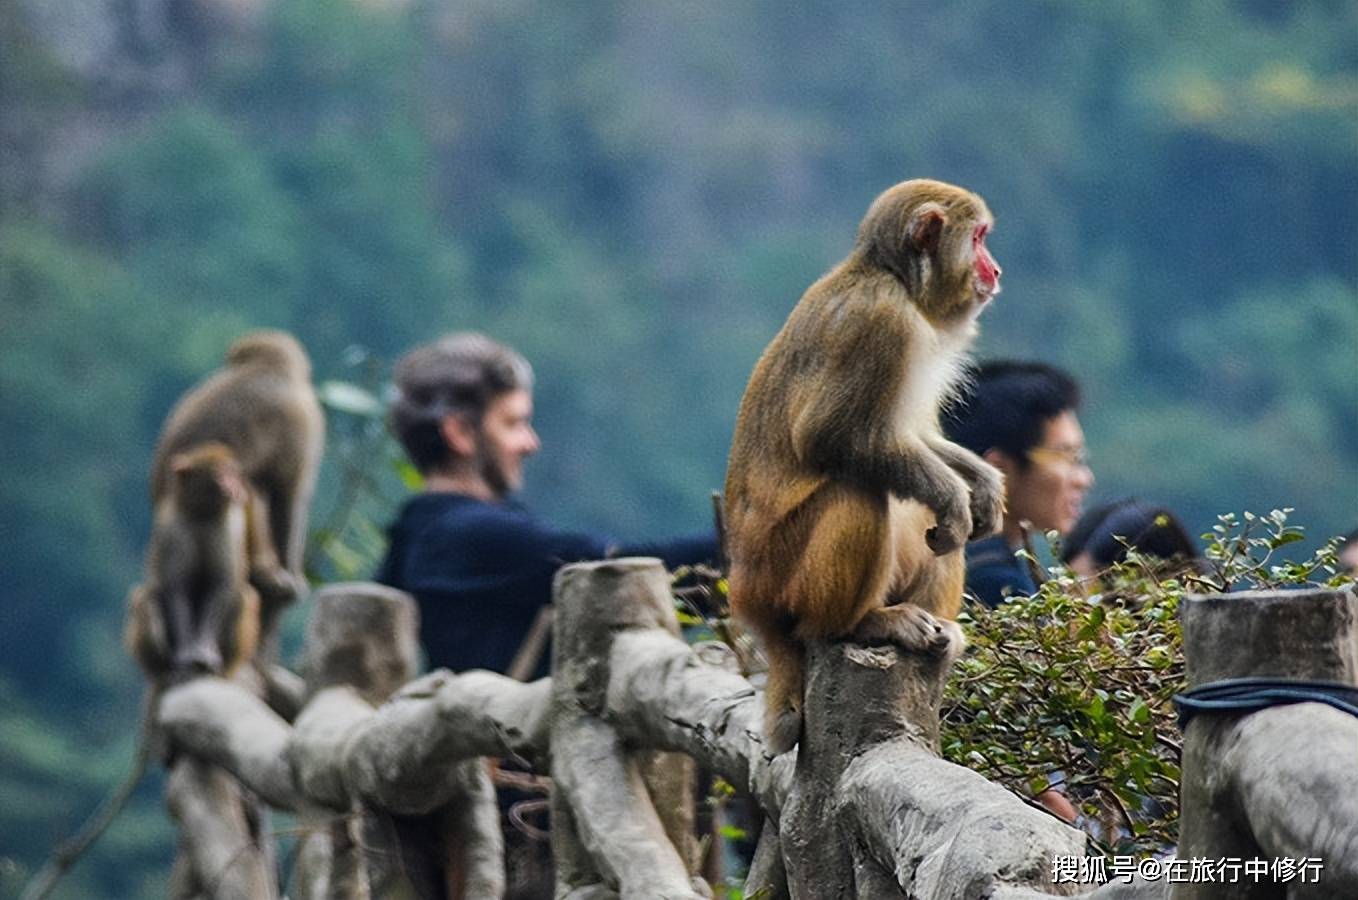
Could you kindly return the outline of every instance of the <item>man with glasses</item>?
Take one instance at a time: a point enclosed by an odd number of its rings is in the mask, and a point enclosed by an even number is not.
[[[967,592],[988,606],[995,607],[1007,597],[1028,595],[1036,591],[1036,582],[1026,562],[1013,554],[1023,546],[1026,528],[1067,533],[1080,515],[1084,496],[1095,481],[1086,456],[1084,437],[1076,413],[1081,399],[1078,385],[1068,373],[1040,362],[992,361],[979,367],[971,394],[951,409],[943,424],[949,439],[977,453],[1005,474],[1006,509],[1000,533],[967,546]]]

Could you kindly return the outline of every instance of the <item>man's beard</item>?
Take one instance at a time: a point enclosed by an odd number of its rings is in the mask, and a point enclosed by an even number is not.
[[[504,498],[519,486],[512,484],[509,477],[497,460],[495,454],[488,449],[489,442],[483,435],[478,442],[475,463],[479,473],[489,487],[496,498]]]

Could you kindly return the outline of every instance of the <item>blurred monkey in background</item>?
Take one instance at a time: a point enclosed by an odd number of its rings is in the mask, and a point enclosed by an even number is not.
[[[305,592],[302,560],[309,509],[324,442],[324,417],[311,382],[311,362],[294,337],[281,331],[264,330],[250,333],[232,343],[226,354],[226,365],[184,396],[169,415],[156,448],[151,471],[152,502],[158,506],[168,491],[175,455],[213,441],[228,447],[240,468],[250,496],[246,504],[250,583],[259,591],[262,647],[267,653],[280,611]]]
[[[255,653],[259,634],[259,596],[249,582],[248,511],[250,496],[239,464],[226,445],[211,442],[171,457],[164,495],[157,504],[146,563],[146,579],[130,593],[127,635],[128,648],[154,682],[163,684],[167,676],[213,673],[229,676]]]

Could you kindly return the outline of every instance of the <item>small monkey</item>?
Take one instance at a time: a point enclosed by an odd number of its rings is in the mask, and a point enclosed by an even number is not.
[[[995,532],[1001,520],[1004,487],[999,472],[972,453],[942,438],[938,413],[966,376],[965,352],[975,337],[977,315],[999,291],[1000,270],[984,243],[994,220],[980,196],[938,181],[911,180],[888,189],[869,207],[850,255],[809,288],[757,363],[741,404],[724,487],[732,611],[759,636],[769,664],[764,727],[771,751],[781,753],[798,743],[802,722],[804,641],[851,636],[866,642],[892,641],[910,649],[955,655],[962,647],[961,632],[952,621],[960,607],[964,578],[963,543]]]
[[[126,638],[129,649],[155,684],[163,684],[167,676],[207,673],[229,675],[242,663],[253,658],[259,635],[260,600],[248,578],[250,553],[248,520],[251,497],[241,467],[229,447],[212,441],[170,457],[164,496],[157,503],[146,562],[146,580],[131,591]]]
[[[311,383],[311,363],[299,343],[286,332],[265,330],[244,335],[229,347],[224,367],[185,395],[173,409],[162,430],[152,463],[151,490],[153,504],[158,505],[167,491],[175,455],[207,442],[218,442],[229,448],[242,470],[250,498],[247,508],[250,551],[249,579],[261,595],[262,636],[269,640],[279,611],[305,591],[302,563],[308,512],[324,442],[324,417]]]
[[[138,785],[153,754],[169,760],[173,755],[155,725],[161,693],[178,679],[206,673],[228,675],[254,657],[259,634],[260,598],[247,579],[249,553],[248,507],[251,497],[240,465],[231,450],[219,442],[209,442],[169,457],[157,502],[145,566],[145,581],[130,591],[124,642],[151,679],[144,698],[136,757],[130,772],[72,837],[62,843],[28,885],[24,897],[46,897],[69,866],[107,829]]]

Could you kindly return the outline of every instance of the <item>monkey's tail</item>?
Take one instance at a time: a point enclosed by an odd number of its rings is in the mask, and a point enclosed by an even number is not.
[[[132,769],[120,784],[105,798],[77,832],[55,849],[43,866],[27,884],[19,900],[42,900],[50,894],[60,879],[102,834],[122,810],[144,776],[155,745],[155,714],[161,692],[160,687],[150,686],[145,692],[137,745]]]
[[[765,691],[764,736],[770,751],[776,755],[786,752],[798,743],[801,731],[804,684],[803,670],[805,649],[799,641],[786,631],[766,629],[761,632],[762,645],[769,667]]]

